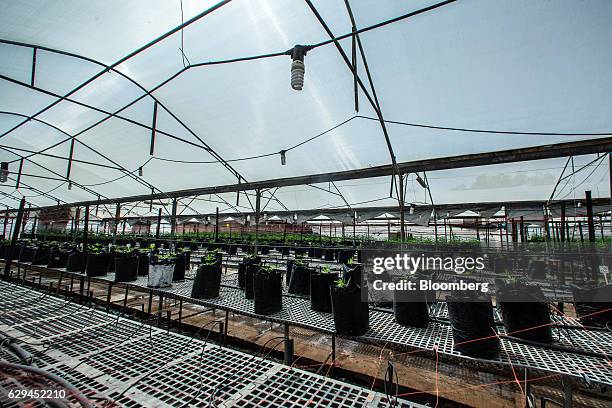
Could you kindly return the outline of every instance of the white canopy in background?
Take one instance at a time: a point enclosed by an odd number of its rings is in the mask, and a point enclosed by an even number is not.
[[[286,51],[296,44],[314,44],[329,38],[303,0],[234,0],[115,67],[119,72],[106,72],[69,97],[74,101],[93,106],[97,111],[65,100],[0,139],[0,161],[10,161],[11,172],[17,172],[20,157],[47,148],[46,155],[34,155],[23,163],[20,189],[16,192],[14,179],[0,186],[0,203],[14,208],[22,194],[35,206],[92,199],[150,193],[149,183],[163,191],[237,183],[237,178],[202,146],[206,143],[247,181],[356,169],[391,163],[379,122],[355,116],[353,76],[333,44],[311,50],[305,57],[306,75],[303,92],[294,91],[289,84],[291,59],[287,56],[191,68],[152,93],[165,108],[158,106],[156,138],[154,157],[149,156],[154,100],[145,93],[191,64]],[[389,120],[452,127],[539,132],[604,132],[612,130],[612,77],[608,74],[612,59],[612,2],[606,0],[538,2],[530,1],[476,0],[458,2],[361,34],[361,39],[384,117]],[[58,99],[51,94],[64,95],[105,68],[98,64],[110,65],[181,24],[181,1],[120,0],[68,1],[0,1],[0,40],[56,49],[81,56],[88,60],[37,49],[34,90],[31,86],[33,48],[5,43],[0,45],[0,135]],[[433,172],[427,175],[433,199],[439,203],[481,202],[548,199],[567,159],[549,160]],[[586,139],[591,136],[528,136],[458,132],[387,124],[398,162]],[[281,188],[274,193],[278,201],[265,198],[266,210],[325,208],[395,205],[397,199],[389,198],[390,177]],[[604,158],[560,184],[556,198],[582,198],[585,190],[592,190],[594,198],[610,196],[607,163]],[[432,1],[349,1],[359,29],[436,3]],[[255,197],[242,194],[237,206],[235,193],[182,199],[177,212],[187,214],[250,210]],[[351,32],[351,24],[343,1],[312,1],[335,36]],[[184,22],[217,3],[213,1],[183,0]],[[122,215],[141,216],[156,214],[158,205],[141,204],[124,204]],[[407,200],[416,203],[430,202],[425,190],[409,175]],[[72,189],[65,180],[71,137],[77,134],[71,171]],[[359,92],[359,116],[376,117],[363,92]],[[349,120],[344,124],[286,153],[287,164],[282,167],[279,153]],[[92,127],[98,121],[145,94],[142,99],[120,113],[125,119],[112,118]],[[574,159],[575,169],[592,161],[596,156],[581,156]],[[132,177],[119,170],[92,165],[87,162],[128,169]],[[358,75],[367,82],[363,63],[358,59]],[[350,57],[351,38],[340,41]],[[114,215],[114,209],[106,207],[99,214]],[[141,166],[145,183],[136,181]],[[267,154],[271,156],[248,160],[235,160]]]

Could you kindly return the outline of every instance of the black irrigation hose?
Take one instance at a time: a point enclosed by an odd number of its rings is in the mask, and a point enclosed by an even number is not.
[[[24,350],[17,344],[16,345],[15,339],[1,332],[0,333],[0,350],[6,346],[8,349],[10,351],[21,360],[23,364],[34,367],[38,367],[34,360],[34,357],[29,353]]]
[[[10,363],[8,362],[0,361],[0,368],[19,371],[22,371],[41,376],[64,387],[71,395],[75,397],[82,407],[87,408],[94,408],[94,405],[90,403],[88,399],[77,388],[67,381],[60,377],[45,370],[35,367]]]

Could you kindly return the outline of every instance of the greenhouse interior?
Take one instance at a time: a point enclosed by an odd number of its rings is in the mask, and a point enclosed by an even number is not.
[[[393,0],[106,0],[1,0],[0,24],[0,407],[8,407],[554,407],[612,407],[612,29],[611,1]]]

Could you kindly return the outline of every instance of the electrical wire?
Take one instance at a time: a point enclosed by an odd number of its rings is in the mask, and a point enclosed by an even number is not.
[[[585,132],[577,132],[573,133],[569,132],[543,132],[521,131],[508,131],[484,129],[449,127],[445,127],[437,125],[430,125],[389,120],[385,120],[386,123],[413,127],[452,131],[493,134],[520,135],[551,136],[612,136],[612,132],[591,133]],[[378,121],[380,119],[361,115],[356,115],[356,117],[369,120]]]
[[[346,124],[350,122],[358,116],[353,116],[328,129],[303,141],[284,149],[285,152],[295,149],[321,137]],[[220,163],[220,160],[202,161],[192,161],[172,159],[155,156],[153,156],[154,159],[167,162],[191,164],[211,164]],[[244,161],[268,157],[277,155],[281,152],[272,152],[258,155],[244,157],[224,160],[224,162],[235,162]]]

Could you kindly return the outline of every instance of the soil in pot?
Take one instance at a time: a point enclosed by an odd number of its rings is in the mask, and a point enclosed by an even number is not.
[[[427,302],[427,294],[425,291],[417,290],[394,290],[393,306],[394,314],[396,322],[400,325],[408,327],[424,328],[428,326],[429,320],[429,310]]]
[[[311,310],[321,312],[331,312],[332,308],[331,301],[331,295],[330,288],[338,278],[338,274],[326,271],[313,271],[310,275],[310,290]]]
[[[573,288],[574,304],[578,318],[583,325],[601,327],[609,327],[612,323],[612,284],[598,287]]]
[[[333,284],[330,289],[331,295],[332,309],[336,333],[340,335],[353,336],[357,336],[365,334],[369,328],[369,303],[361,301],[361,288],[356,285],[351,285],[345,284],[343,285]]]
[[[196,272],[193,284],[191,295],[192,298],[207,299],[217,298],[219,296],[222,271],[222,254],[216,254],[216,260],[211,263],[202,263]]]
[[[288,287],[288,292],[292,294],[303,295],[308,295],[310,292],[310,277],[312,270],[305,265],[305,264],[294,262]]]
[[[496,335],[493,313],[493,309],[490,297],[469,292],[461,294],[446,296],[449,318],[452,329],[454,342],[453,349],[465,355],[474,357],[487,358],[494,358],[498,356],[500,351],[500,342],[498,337],[492,337]]]
[[[32,265],[47,265],[49,260],[50,250],[50,248],[40,247],[38,247],[34,253],[32,257]]]
[[[254,311],[256,314],[267,315],[271,314],[282,309],[282,273],[276,270],[259,268],[253,275]]]
[[[125,257],[115,257],[115,275],[114,282],[131,282],[137,280],[138,274],[138,258],[135,256],[129,256]]]
[[[105,276],[108,272],[109,254],[105,253],[100,253],[96,254],[92,253],[87,254],[86,271],[87,276]]]
[[[498,306],[501,310],[505,330],[508,335],[526,340],[544,343],[553,343],[549,307],[539,286],[528,285],[520,282],[512,282],[496,281],[497,291],[497,302]]]
[[[47,264],[47,268],[63,268],[67,267],[67,262],[69,254],[66,252],[56,248],[52,248],[50,252]]]
[[[138,260],[138,265],[137,272],[138,276],[147,276],[149,272],[149,257],[147,253],[140,253],[136,255]]]
[[[84,257],[82,252],[76,251],[78,252],[73,252],[68,255],[66,265],[66,270],[69,272],[75,272],[79,273],[83,272],[84,266]]]

